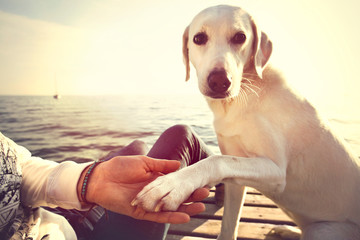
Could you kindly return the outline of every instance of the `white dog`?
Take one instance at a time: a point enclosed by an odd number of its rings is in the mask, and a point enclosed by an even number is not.
[[[322,239],[331,240],[360,239],[360,161],[347,147],[344,142],[333,133],[319,117],[312,105],[289,88],[280,72],[267,64],[272,51],[272,44],[265,33],[261,32],[251,16],[240,8],[222,5],[206,9],[197,15],[184,33],[183,52],[189,79],[189,60],[196,70],[200,90],[214,114],[214,126],[223,156],[212,156],[184,169],[161,177],[148,185],[138,194],[135,203],[152,212],[161,206],[163,210],[175,210],[196,189],[212,183],[225,182],[225,208],[221,233],[218,239],[236,239],[241,209],[246,191],[244,186],[254,187],[271,199],[292,218],[302,231],[301,239],[309,240]]]

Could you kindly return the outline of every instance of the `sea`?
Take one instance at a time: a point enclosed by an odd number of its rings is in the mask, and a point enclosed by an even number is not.
[[[31,151],[32,155],[59,162],[68,160],[82,162],[96,160],[113,150],[123,147],[137,139],[145,142],[151,147],[162,132],[175,124],[185,124],[191,126],[212,150],[216,154],[220,153],[217,144],[217,140],[212,125],[213,116],[202,96],[194,95],[124,95],[116,96],[64,96],[59,99],[55,99],[51,96],[0,96],[0,132]],[[360,117],[354,114],[337,110],[327,115],[330,124],[350,145],[353,150],[360,156]]]
[[[216,137],[212,128],[212,114],[207,107],[204,99],[195,95],[170,95],[150,95],[92,96],[63,96],[59,99],[55,99],[51,96],[0,96],[0,132],[31,151],[32,155],[59,162],[69,160],[80,162],[96,160],[113,150],[123,147],[135,140],[142,140],[151,148],[161,133],[171,126],[178,124],[185,124],[191,126],[212,149],[215,153],[219,152]]]

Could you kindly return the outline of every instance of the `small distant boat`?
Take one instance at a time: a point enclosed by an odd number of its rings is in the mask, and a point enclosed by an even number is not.
[[[55,88],[55,95],[53,95],[53,98],[56,99],[60,99],[61,97],[60,93],[59,95],[58,93],[57,82],[56,75],[54,74]]]

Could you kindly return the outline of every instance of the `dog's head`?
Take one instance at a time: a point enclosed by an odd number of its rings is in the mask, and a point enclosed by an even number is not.
[[[267,35],[261,32],[250,15],[240,8],[231,6],[221,5],[205,9],[197,15],[186,29],[183,36],[183,50],[184,60],[186,67],[186,81],[190,76],[190,61],[195,67],[198,79],[199,88],[202,94],[208,97],[216,99],[232,98],[238,96],[246,80],[250,84],[252,77],[245,77],[245,72],[252,72],[262,78],[262,72],[268,61],[272,51],[272,44]]]

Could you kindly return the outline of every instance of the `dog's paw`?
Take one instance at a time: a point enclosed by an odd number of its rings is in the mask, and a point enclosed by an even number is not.
[[[280,225],[273,228],[270,233],[272,235],[276,235],[281,237],[282,239],[287,240],[299,240],[301,236],[301,231],[299,228],[285,225]]]
[[[187,181],[181,181],[181,178],[176,177],[176,173],[172,173],[158,178],[143,188],[132,202],[132,206],[140,206],[145,210],[150,212],[169,211],[176,211],[178,208],[192,193],[195,190],[192,184]]]

